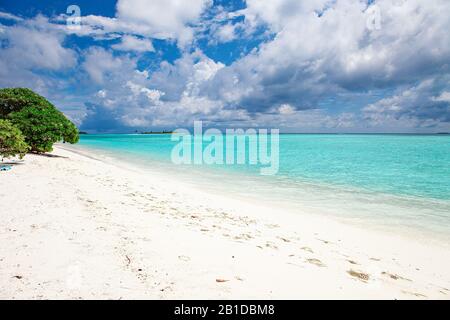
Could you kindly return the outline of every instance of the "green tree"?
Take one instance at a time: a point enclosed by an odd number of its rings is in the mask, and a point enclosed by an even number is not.
[[[54,143],[62,140],[65,142],[74,143],[78,142],[79,137],[77,128],[60,112],[54,108],[50,107],[39,107],[34,106],[24,108],[20,111],[11,113],[8,118],[22,131],[25,136],[25,140],[30,146],[32,151],[38,152],[40,153],[52,151],[52,147]]]
[[[43,97],[37,94],[31,90],[27,88],[5,88],[0,90],[0,117],[5,118],[9,114],[13,112],[22,110],[24,107],[31,106],[48,106],[52,107],[53,105]]]
[[[25,137],[25,140],[34,152],[47,152],[52,151],[52,147],[55,142],[62,141],[70,143],[77,143],[79,139],[78,128],[69,120],[47,100],[43,97],[26,88],[8,88],[0,90],[0,117],[9,119],[15,126],[21,130]]]
[[[3,162],[3,158],[13,157],[17,155],[22,159],[24,155],[28,152],[29,148],[25,141],[24,137],[20,130],[13,125],[10,121],[0,119],[0,155]]]

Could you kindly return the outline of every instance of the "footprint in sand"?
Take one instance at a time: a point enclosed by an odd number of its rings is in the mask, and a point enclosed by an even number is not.
[[[277,238],[283,241],[284,242],[288,243],[291,242],[289,239],[282,237],[278,236]]]
[[[300,249],[306,251],[310,253],[314,253],[312,249],[308,247],[303,247]]]
[[[405,290],[401,290],[403,291],[401,292],[409,295],[411,295],[421,298],[427,298],[427,296],[426,295],[414,292],[410,292]]]
[[[249,240],[253,238],[251,235],[247,234],[241,234],[233,237],[235,238],[233,239],[238,240]]]
[[[412,280],[410,279],[405,278],[396,274],[392,274],[388,272],[383,272],[380,274],[387,276],[392,279],[395,280],[403,280],[412,282]]]
[[[186,262],[190,261],[191,260],[190,257],[182,255],[181,255],[177,257],[179,258],[178,259],[183,261]]]
[[[319,267],[326,267],[326,265],[322,263],[322,261],[318,259],[314,258],[309,258],[311,259],[307,259],[306,261],[311,264],[315,265]]]
[[[274,244],[271,242],[267,242],[265,246],[268,248],[271,248],[276,250],[277,249],[279,248]]]
[[[320,241],[325,244],[330,244],[330,241],[317,238],[319,239],[316,240]]]

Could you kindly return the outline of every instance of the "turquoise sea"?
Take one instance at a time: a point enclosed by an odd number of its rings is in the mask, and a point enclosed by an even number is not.
[[[341,220],[387,230],[412,232],[416,235],[434,235],[440,238],[450,239],[450,135],[330,134],[280,134],[279,171],[275,176],[260,176],[258,166],[244,165],[176,165],[171,162],[171,151],[177,142],[173,142],[170,135],[105,134],[101,135],[82,135],[79,146],[97,150],[107,156],[132,162],[150,170],[163,170],[195,186],[241,198],[269,203],[301,212],[307,211],[316,214],[331,215]]]

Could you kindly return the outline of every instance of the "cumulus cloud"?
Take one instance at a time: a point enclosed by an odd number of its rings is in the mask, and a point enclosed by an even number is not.
[[[178,127],[190,127],[194,120],[203,120],[205,124],[220,127],[228,126],[245,127],[251,127],[260,126],[271,127],[275,126],[286,131],[307,131],[318,132],[338,130],[347,130],[360,120],[352,113],[344,113],[333,116],[328,115],[322,110],[306,110],[300,111],[288,104],[279,105],[266,112],[249,113],[246,109],[233,108],[225,104],[224,101],[211,99],[203,94],[212,78],[226,67],[222,64],[214,62],[200,51],[196,51],[190,54],[186,53],[172,64],[163,61],[159,71],[153,73],[133,71],[133,67],[118,69],[108,78],[111,82],[106,81],[101,85],[102,89],[97,92],[96,99],[87,105],[88,111],[82,126],[82,130],[107,131],[112,127],[118,130],[128,132],[133,129],[141,130],[150,128],[171,129]],[[125,55],[115,59],[128,59]],[[126,66],[122,61],[119,65]]]
[[[307,128],[320,131],[320,127],[332,130],[344,130],[371,128],[443,128],[449,124],[450,78],[450,20],[445,13],[450,11],[450,2],[446,0],[379,0],[369,2],[365,0],[247,0],[245,8],[233,11],[223,7],[212,8],[212,0],[118,0],[114,18],[95,15],[83,16],[81,28],[74,30],[66,29],[61,15],[50,22],[42,16],[27,20],[4,14],[0,18],[16,21],[13,25],[2,26],[0,59],[1,86],[33,82],[33,87],[49,88],[65,86],[52,78],[35,71],[65,72],[80,64],[78,78],[85,87],[79,98],[85,101],[83,129],[107,130],[187,125],[195,119],[213,123],[246,126],[276,124],[291,131]],[[105,45],[96,45],[78,52],[63,45],[68,34],[91,37],[96,40],[116,40]],[[153,44],[161,43],[155,39],[178,45],[179,58],[165,62],[159,46],[153,61],[140,60],[146,53],[155,51]],[[204,52],[220,52],[224,48],[238,48],[238,44],[249,45],[249,50],[239,48],[240,53],[229,66],[211,59]],[[349,111],[342,105],[347,100],[339,98],[359,96],[358,104]],[[382,97],[374,99],[371,92],[379,92]],[[264,41],[253,42],[252,36]]]
[[[134,24],[144,25],[149,28],[151,33],[158,37],[165,38],[165,37],[178,39],[182,43],[192,41],[193,33],[189,25],[196,22],[199,18],[201,14],[212,2],[209,0],[192,0],[188,1],[170,0],[119,0],[117,4],[117,13],[118,19]]]
[[[418,126],[427,126],[434,125],[441,122],[445,122],[450,123],[450,101],[448,91],[442,91],[444,86],[448,88],[450,82],[446,79],[428,79],[424,80],[417,85],[403,90],[397,94],[387,98],[382,99],[373,104],[366,106],[363,111],[367,119],[373,124],[382,124],[388,120],[393,120],[405,119],[413,121]]]
[[[131,91],[134,97],[136,97],[142,94],[143,94],[148,98],[151,103],[155,105],[160,103],[160,101],[161,97],[165,95],[165,93],[159,90],[150,89],[138,84],[134,83],[131,81],[127,81],[126,85]]]
[[[73,119],[80,123],[83,103],[79,97],[73,97],[61,93],[69,87],[73,87],[72,78],[67,76],[74,71],[78,63],[78,55],[76,51],[64,45],[66,34],[49,22],[48,18],[39,15],[31,19],[26,20],[16,16],[4,14],[0,17],[15,21],[15,24],[0,25],[1,30],[0,35],[0,87],[28,87],[47,97],[56,104]]]
[[[260,24],[267,26],[268,30],[274,34],[273,40],[267,42],[245,57],[218,73],[211,85],[211,94],[252,111],[270,109],[274,104],[287,103],[299,109],[317,108],[320,99],[340,92],[368,90],[392,87],[414,82],[431,75],[444,72],[448,73],[448,61],[450,61],[450,39],[446,34],[450,27],[450,21],[442,12],[450,12],[450,2],[443,0],[435,0],[425,3],[418,0],[403,1],[381,0],[376,2],[381,14],[380,30],[367,28],[368,8],[366,1],[308,1],[278,0],[268,2],[249,0],[243,13],[251,26]]]
[[[115,56],[112,52],[100,47],[91,47],[85,54],[82,67],[96,84],[102,84],[106,82],[115,83],[118,76],[122,77],[134,72],[136,67],[136,60],[128,57],[129,56]]]
[[[76,63],[76,52],[63,46],[64,34],[61,33],[49,27],[50,25],[47,19],[43,16],[39,16],[25,24],[9,26],[3,26],[3,31],[0,37],[5,40],[5,44],[0,52],[1,60],[7,62],[6,66],[29,70],[34,69],[61,70],[73,67]]]
[[[175,40],[181,48],[187,46],[193,41],[195,31],[194,27],[199,21],[203,12],[212,5],[212,0],[192,0],[188,1],[170,0],[118,0],[116,7],[116,17],[107,17],[95,15],[81,16],[81,27],[69,32],[82,36],[88,36],[100,38],[114,38],[118,37],[122,34],[142,36],[148,38]],[[125,38],[129,45],[136,45],[136,38],[128,38]],[[66,17],[64,14],[59,16],[59,21],[64,21]],[[139,45],[143,45],[142,40]]]
[[[121,38],[121,42],[112,46],[113,49],[121,51],[147,52],[154,52],[155,50],[153,46],[152,41],[148,39],[141,39],[137,37],[129,35],[126,35]]]
[[[102,121],[108,116],[114,120],[114,125],[122,129],[139,128],[144,129],[150,126],[160,126],[189,125],[197,116],[206,119],[219,116],[223,105],[220,101],[213,101],[201,95],[202,87],[217,71],[224,67],[222,64],[214,62],[199,51],[187,53],[172,64],[163,62],[158,71],[150,75],[148,72],[136,70],[135,60],[125,55],[114,57],[111,52],[96,47],[87,58],[84,65],[87,73],[100,81],[96,81],[99,87],[95,97],[89,104],[87,116],[83,125],[83,129],[96,130],[95,123]],[[103,60],[103,64],[94,64],[99,58]],[[116,68],[109,68],[112,64]]]

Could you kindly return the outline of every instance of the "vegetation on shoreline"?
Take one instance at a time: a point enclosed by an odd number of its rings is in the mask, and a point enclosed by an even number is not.
[[[55,142],[62,141],[70,143],[77,143],[79,139],[79,133],[77,127],[61,112],[47,100],[43,97],[26,88],[8,88],[4,89],[0,89],[0,118],[7,122],[3,125],[6,132],[15,132],[16,140],[19,141],[17,131],[23,136],[24,142],[29,150],[33,152],[42,153],[52,151],[52,147]],[[6,156],[23,155],[23,145],[19,142],[17,142],[17,149],[9,149],[18,151],[14,154],[4,151],[0,149],[2,156]],[[2,135],[6,139],[13,139],[8,135]]]
[[[9,120],[0,119],[0,155],[2,162],[4,157],[6,158],[18,155],[22,159],[24,155],[28,152],[29,148],[28,144],[25,142],[25,138],[19,129],[14,126]]]

